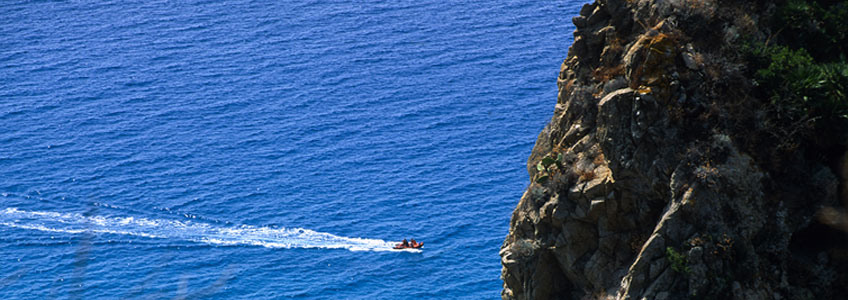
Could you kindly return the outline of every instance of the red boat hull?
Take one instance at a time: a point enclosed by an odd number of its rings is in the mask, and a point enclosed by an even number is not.
[[[423,246],[423,242],[421,243],[420,243],[415,246],[403,246],[402,244],[398,244],[392,248],[395,249],[419,249]]]

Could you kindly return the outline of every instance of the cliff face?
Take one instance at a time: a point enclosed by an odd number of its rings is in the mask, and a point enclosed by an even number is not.
[[[777,32],[764,25],[776,11],[770,1],[748,2],[697,0],[600,0],[583,8],[573,21],[578,30],[558,78],[559,95],[552,120],[539,136],[527,164],[531,182],[512,215],[510,230],[501,250],[504,286],[502,299],[677,299],[690,298],[729,299],[823,299],[844,296],[848,285],[846,274],[846,233],[833,226],[840,211],[841,183],[848,169],[839,162],[845,146],[807,143],[816,134],[803,125],[776,121],[773,104],[754,92],[756,84],[740,47],[749,41],[766,42]]]

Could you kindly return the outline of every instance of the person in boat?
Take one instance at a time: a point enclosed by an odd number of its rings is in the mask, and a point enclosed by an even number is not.
[[[418,245],[418,243],[413,239],[411,239],[410,244],[411,247],[417,247]]]
[[[410,246],[408,241],[405,239],[404,239],[401,244],[402,247],[408,247]]]

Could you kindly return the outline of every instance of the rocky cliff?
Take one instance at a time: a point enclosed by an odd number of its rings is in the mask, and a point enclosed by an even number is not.
[[[585,6],[573,20],[577,29],[557,82],[559,93],[552,120],[539,135],[527,165],[531,182],[512,215],[509,233],[501,249],[503,286],[502,299],[824,299],[845,297],[848,287],[848,251],[843,210],[846,147],[840,130],[822,126],[824,118],[809,111],[794,114],[762,88],[764,75],[758,74],[751,53],[778,44],[785,33],[779,23],[780,4],[767,1],[655,0],[600,0]]]

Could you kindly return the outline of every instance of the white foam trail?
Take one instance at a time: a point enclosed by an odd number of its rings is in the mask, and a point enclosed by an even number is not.
[[[250,245],[271,248],[308,248],[347,249],[353,251],[392,251],[394,243],[376,239],[351,238],[299,228],[273,228],[244,225],[233,227],[224,227],[206,223],[126,217],[85,216],[81,214],[19,210],[15,208],[6,208],[0,212],[0,225],[24,229],[75,234],[86,233],[84,232],[135,236],[149,238],[176,239],[218,245]]]

